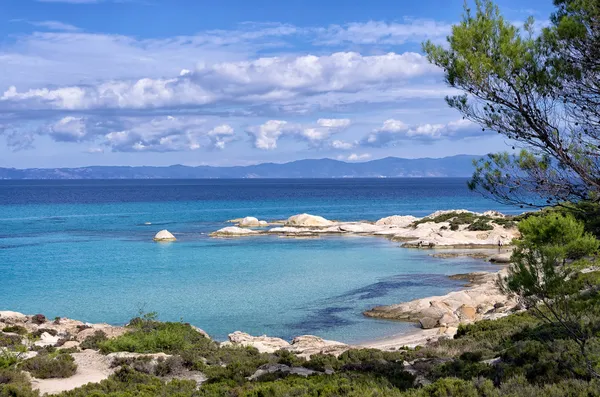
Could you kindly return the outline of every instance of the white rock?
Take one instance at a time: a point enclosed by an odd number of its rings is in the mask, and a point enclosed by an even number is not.
[[[241,227],[229,226],[231,227],[226,227],[214,232],[209,235],[212,237],[218,237],[245,236],[258,234],[258,232],[250,229],[240,228]]]
[[[27,316],[21,313],[12,311],[0,311],[0,321],[7,323],[24,322],[27,320]]]
[[[389,226],[406,227],[416,221],[420,219],[416,217],[408,215],[408,216],[393,215],[388,217],[383,218],[374,223],[379,226]]]
[[[306,214],[301,214],[292,216],[288,218],[285,224],[287,226],[309,226],[324,227],[333,225],[334,223],[320,216],[316,216],[304,213]]]
[[[362,234],[367,233],[373,233],[381,231],[381,226],[378,226],[366,223],[349,223],[345,224],[339,224],[339,230],[346,232]]]
[[[289,343],[281,338],[269,337],[265,335],[255,337],[246,333],[238,331],[228,335],[229,340],[231,344],[241,346],[250,346],[256,348],[262,353],[273,353],[279,350],[290,347]]]
[[[316,229],[315,229],[296,227],[289,227],[283,226],[285,227],[277,227],[270,229],[267,231],[268,233],[281,234],[297,234],[316,233],[320,231]]]
[[[58,335],[54,336],[49,333],[45,332],[41,334],[40,339],[40,340],[35,342],[34,344],[38,346],[52,346],[59,342],[60,337]]]
[[[256,227],[260,226],[260,222],[257,218],[253,217],[245,217],[239,222],[238,226],[241,227]]]
[[[161,242],[175,241],[176,239],[174,235],[172,234],[167,230],[161,230],[155,235],[154,240],[154,241]]]

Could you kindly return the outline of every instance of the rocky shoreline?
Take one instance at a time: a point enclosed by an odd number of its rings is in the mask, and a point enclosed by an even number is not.
[[[236,238],[269,235],[273,236],[302,238],[332,235],[354,235],[384,237],[401,244],[404,248],[491,248],[510,245],[511,241],[518,236],[516,224],[507,216],[495,211],[480,213],[464,210],[449,210],[447,211],[438,211],[422,218],[411,216],[392,215],[373,222],[365,221],[340,222],[326,219],[320,216],[305,214],[294,215],[285,220],[278,220],[270,222],[253,217],[248,217],[230,220],[235,225],[225,227],[210,234],[212,238]]]

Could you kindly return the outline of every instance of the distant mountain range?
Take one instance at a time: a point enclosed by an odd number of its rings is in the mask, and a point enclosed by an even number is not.
[[[330,159],[312,159],[300,160],[282,164],[266,163],[256,165],[223,167],[203,166],[194,167],[179,165],[163,167],[141,166],[134,167],[126,166],[94,166],[75,168],[36,168],[26,169],[0,168],[0,179],[164,179],[239,178],[370,178],[403,177],[467,177],[473,175],[473,160],[482,156],[459,155],[442,158],[407,159],[392,157],[357,163],[351,163]]]

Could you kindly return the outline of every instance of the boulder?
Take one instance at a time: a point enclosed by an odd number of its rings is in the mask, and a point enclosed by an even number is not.
[[[419,320],[419,321],[421,328],[426,329],[430,329],[434,328],[438,326],[438,318],[432,317],[424,317],[420,319]]]
[[[296,337],[292,340],[291,345],[288,350],[298,355],[298,356],[308,358],[315,354],[331,354],[337,356],[350,349],[351,346],[337,341],[325,340],[319,337],[311,335],[305,335]]]
[[[274,353],[275,351],[290,347],[289,343],[281,338],[269,337],[265,335],[256,337],[240,331],[237,331],[228,335],[229,343],[233,345],[244,346],[250,346],[255,348],[262,353]]]
[[[304,214],[295,215],[288,218],[285,224],[286,226],[315,227],[324,227],[333,225],[333,222],[324,218],[320,216],[316,216],[304,213]]]
[[[252,381],[257,379],[264,375],[269,374],[278,373],[296,375],[306,377],[313,374],[317,373],[317,371],[312,370],[302,367],[291,367],[287,365],[283,364],[265,364],[258,368],[256,372],[251,376],[247,379]]]
[[[0,311],[0,321],[9,324],[19,323],[23,323],[27,320],[27,316],[21,313],[12,311]]]
[[[51,335],[50,333],[44,332],[41,335],[39,340],[34,343],[37,346],[53,346],[59,342],[60,336],[56,335],[56,336]]]
[[[238,224],[239,227],[259,227],[266,226],[269,224],[265,221],[261,221],[254,217],[246,217],[242,219],[241,219]]]
[[[347,224],[343,224],[339,225],[338,230],[345,232],[361,234],[368,233],[374,233],[380,231],[382,227],[366,223],[349,223]]]
[[[445,313],[438,321],[438,325],[441,326],[446,327],[454,325],[456,325],[460,322],[458,317],[455,315],[451,313]]]
[[[512,252],[505,252],[507,253],[502,253],[494,255],[488,260],[493,263],[504,264],[512,263],[511,262]]]
[[[477,313],[477,309],[471,306],[469,306],[464,304],[458,308],[456,312],[456,314],[461,321],[474,321],[476,318]]]
[[[159,242],[165,242],[176,241],[176,237],[167,230],[161,230],[155,235],[154,240],[154,241]]]
[[[241,227],[229,226],[231,227],[226,227],[214,232],[209,235],[212,237],[224,237],[241,236],[245,236],[258,234],[258,232],[250,229],[240,228]]]
[[[419,218],[412,216],[406,216],[395,215],[387,217],[378,220],[374,225],[381,226],[394,226],[403,228],[408,226],[419,219]]]

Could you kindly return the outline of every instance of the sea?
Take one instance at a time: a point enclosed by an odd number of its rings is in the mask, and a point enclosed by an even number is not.
[[[378,237],[325,236],[308,240],[265,236],[226,239],[209,238],[208,234],[230,224],[226,220],[248,216],[270,221],[284,219],[303,212],[343,221],[360,220],[374,221],[390,214],[424,216],[443,209],[496,210],[511,214],[521,213],[522,209],[504,206],[468,190],[465,178],[404,178],[378,179],[108,180],[80,180],[0,181],[0,310],[68,317],[84,321],[123,324],[140,313],[156,312],[160,320],[188,322],[203,329],[217,340],[226,340],[229,333],[239,330],[253,334],[287,338],[308,334],[349,343],[358,343],[414,330],[415,324],[367,318],[361,314],[371,308],[449,292],[461,288],[463,283],[446,277],[453,274],[498,269],[494,265],[468,257],[437,258],[429,250],[401,249],[397,243]],[[176,243],[153,243],[154,234],[166,228],[177,237]]]

